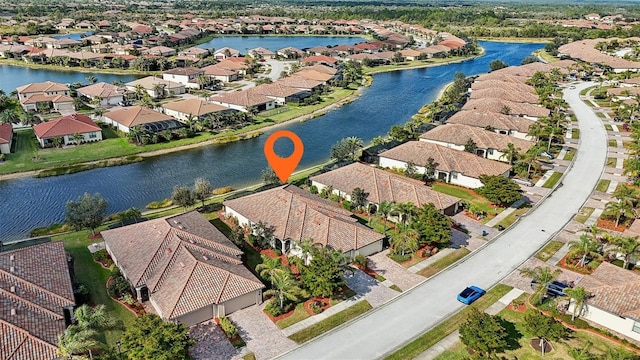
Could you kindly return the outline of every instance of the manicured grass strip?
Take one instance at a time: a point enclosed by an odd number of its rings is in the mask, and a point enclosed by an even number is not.
[[[553,188],[560,179],[562,177],[562,173],[556,172],[555,171],[545,183],[542,187],[545,188]]]
[[[616,158],[612,157],[608,157],[605,165],[609,167],[615,167],[617,160]]]
[[[389,287],[389,288],[399,292],[403,292],[403,290],[396,285],[394,284]]]
[[[565,244],[559,241],[554,240],[552,241],[551,241],[542,248],[535,256],[537,258],[543,261],[546,261],[552,257],[552,256]]]
[[[470,253],[469,249],[463,248],[459,248],[440,259],[439,259],[432,264],[425,268],[416,273],[427,278],[434,275],[445,268],[461,259]]]
[[[250,354],[246,354],[243,358],[245,360],[256,360],[256,358],[254,354],[255,353],[248,353]]]
[[[580,130],[576,128],[573,128],[571,134],[571,138],[574,139],[579,139],[580,137]]]
[[[464,308],[458,312],[409,343],[386,358],[386,360],[399,360],[412,359],[421,353],[428,349],[453,332],[465,321],[473,308],[483,311],[499,299],[510,291],[512,287],[502,284],[498,284],[487,292],[486,294],[469,306]]]
[[[575,221],[579,222],[584,224],[586,221],[591,215],[595,209],[592,207],[583,207],[574,218]],[[605,180],[608,181],[610,180]]]
[[[501,221],[494,227],[498,228],[498,226],[501,226],[505,228],[506,228],[513,224],[518,218],[528,212],[531,207],[531,203],[525,203],[525,204],[509,214]]]
[[[490,206],[490,202],[485,198],[481,196],[470,193],[468,189],[463,188],[459,187],[446,185],[438,183],[434,183],[432,186],[433,190],[446,194],[460,198],[469,202],[469,203],[478,205],[486,214],[496,214],[505,209],[502,208],[494,208]],[[489,219],[487,216],[487,222]]]
[[[299,332],[289,336],[289,338],[299,344],[303,343],[320,335],[372,309],[372,306],[365,300],[360,302],[315,324]]]
[[[609,180],[603,179],[599,181],[596,187],[596,190],[602,192],[606,192],[611,182],[611,180]]]
[[[611,147],[617,147],[617,140],[608,140],[608,146]]]
[[[582,90],[580,93],[581,96],[585,96],[588,92],[596,88],[598,86],[593,86]]]
[[[572,148],[568,148],[563,159],[564,160],[568,161],[572,161],[575,156],[576,152],[576,149]]]
[[[311,316],[308,313],[304,308],[304,303],[299,303],[295,308],[294,313],[290,316],[281,320],[277,321],[276,324],[281,330],[303,320]]]
[[[613,131],[613,129],[612,125],[608,124],[606,124],[604,125],[606,130],[609,131]],[[601,113],[597,113],[599,117],[604,117]]]

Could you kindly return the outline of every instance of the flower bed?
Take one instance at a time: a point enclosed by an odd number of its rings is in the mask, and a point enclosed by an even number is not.
[[[630,226],[626,223],[626,221],[621,221],[618,226],[615,225],[615,221],[601,218],[597,218],[597,227],[603,229],[610,230],[622,233],[623,232]]]
[[[137,316],[139,316],[145,313],[145,310],[142,304],[137,301],[136,301],[132,304],[130,304],[121,300],[117,298],[115,298],[109,295],[109,296],[113,301],[117,302],[126,308]],[[106,287],[109,288],[109,285],[115,281],[112,276],[107,280]]]
[[[576,255],[571,255],[570,253],[566,255],[559,261],[558,266],[576,272],[583,274],[590,274],[594,271],[597,266],[591,266],[579,267],[576,265],[579,260],[581,256],[576,257]]]

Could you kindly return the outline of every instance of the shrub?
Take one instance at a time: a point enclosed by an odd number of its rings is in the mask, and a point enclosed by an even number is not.
[[[591,270],[595,270],[600,264],[600,262],[596,261],[592,261],[587,264],[587,268]]]
[[[320,193],[320,197],[326,199],[328,198],[328,194],[326,190],[327,189],[322,189]]]
[[[227,317],[223,316],[219,318],[219,322],[222,329],[225,333],[227,337],[231,339],[236,337],[237,335],[238,337],[238,331],[236,327]]]
[[[347,200],[343,200],[342,203],[343,208],[348,211],[351,211],[352,209],[352,204],[351,202]]]
[[[173,201],[170,199],[165,199],[161,201],[156,201],[152,202],[147,205],[146,206],[147,209],[156,209],[165,208],[170,206],[173,205]]]
[[[97,261],[102,262],[108,259],[108,255],[106,249],[100,249],[92,254],[94,260]]]
[[[310,306],[309,306],[312,311],[314,314],[318,314],[322,312],[323,311],[322,306],[323,305],[321,302],[317,301],[312,301],[314,302],[311,302]]]
[[[2,162],[6,160],[6,155],[3,153],[1,153],[0,156],[0,162]]]
[[[329,200],[337,202],[340,201],[340,196],[337,194],[333,193],[329,195]]]
[[[317,186],[313,185],[312,184],[309,188],[310,193],[314,194],[318,194],[318,190]]]
[[[76,288],[74,292],[75,298],[78,305],[89,303],[90,299],[90,293],[88,289],[83,283],[79,283]]]
[[[132,297],[131,293],[127,292],[120,298],[120,301],[128,305],[133,306],[136,302],[136,300]]]
[[[390,254],[389,257],[393,260],[399,263],[404,262],[410,259],[411,258],[411,254],[404,254],[406,255],[398,254]]]
[[[223,187],[214,189],[212,192],[213,195],[219,195],[223,194],[228,193],[234,190],[233,187],[227,186],[229,187]]]
[[[247,240],[248,243],[252,245],[255,245],[255,235],[253,234],[249,234]]]
[[[284,305],[284,309],[279,307],[279,302],[275,300],[271,300],[265,307],[264,311],[271,315],[271,316],[276,317],[286,313],[292,310],[295,305],[296,304],[290,303],[285,303]]]
[[[364,268],[368,267],[367,266],[367,258],[361,254],[357,254],[354,259],[354,263]]]

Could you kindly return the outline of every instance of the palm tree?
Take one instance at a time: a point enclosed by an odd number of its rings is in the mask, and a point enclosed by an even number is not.
[[[415,210],[415,206],[410,202],[406,202],[408,203],[400,203],[394,204],[393,209],[393,211],[397,213],[399,219],[402,223],[406,225],[410,222],[411,216]]]
[[[621,184],[621,185],[617,187],[613,193],[614,197],[621,201],[624,200],[628,200],[632,202],[632,204],[636,204],[635,203],[638,199],[638,190],[634,188],[626,186],[625,184]]]
[[[271,280],[274,288],[265,291],[265,295],[271,295],[276,296],[279,300],[279,305],[282,310],[284,307],[284,300],[287,299],[294,302],[299,300],[304,295],[304,291],[299,287],[296,281],[288,271],[274,272]]]
[[[614,217],[616,219],[615,226],[618,227],[621,217],[630,218],[634,216],[633,210],[633,206],[630,201],[620,200],[616,202],[613,201],[606,204],[603,214],[606,216]]]
[[[551,283],[561,274],[561,270],[559,269],[552,270],[551,268],[538,266],[532,269],[528,268],[520,270],[521,274],[534,280],[537,284],[536,290],[533,295],[536,300],[535,303],[541,304],[545,294],[547,290],[547,286]]]
[[[38,124],[42,122],[42,119],[33,111],[29,111],[24,114],[22,121],[21,120],[22,124],[29,126],[32,126]]]
[[[55,147],[61,147],[64,141],[62,137],[58,136],[52,138],[52,145]]]
[[[84,141],[84,135],[78,133],[74,133],[72,136],[72,138],[76,145],[80,145],[82,141],[83,139]]]
[[[86,77],[86,79],[90,84],[94,84],[98,81],[97,77],[93,75],[90,75]]]
[[[102,118],[106,111],[107,110],[101,107],[95,107],[93,111],[94,116],[99,120],[102,120]]]
[[[614,248],[610,251],[618,254],[622,254],[623,258],[623,268],[627,269],[630,262],[632,258],[636,255],[640,253],[640,242],[638,242],[638,237],[632,237],[614,236],[612,243]]]
[[[388,201],[383,201],[378,204],[377,213],[381,214],[381,218],[383,223],[383,232],[385,236],[386,234],[387,229],[386,225],[386,222],[388,218],[390,213],[392,212],[394,204]]]
[[[309,264],[309,256],[313,251],[317,245],[317,244],[314,243],[313,239],[309,238],[305,238],[300,241],[297,245],[300,249],[302,255],[302,259],[304,264],[307,265]]]
[[[593,354],[589,352],[590,348],[592,347],[592,343],[590,341],[586,341],[586,343],[581,347],[575,348],[577,347],[573,347],[568,350],[569,355],[571,356],[573,360],[594,360],[598,358]]]
[[[351,159],[355,160],[355,156],[358,151],[363,147],[363,140],[355,136],[351,136],[346,138]]]
[[[419,234],[416,230],[408,227],[408,226],[399,224],[397,232],[392,234],[390,240],[393,252],[397,254],[399,249],[401,250],[400,253],[403,257],[407,252],[412,253],[418,250],[419,244],[418,240]]]
[[[264,279],[269,281],[273,283],[273,277],[275,273],[285,271],[282,263],[280,257],[272,258],[262,254],[261,256],[262,260],[261,264],[256,265],[255,270]]]
[[[572,315],[572,323],[576,317],[580,315],[585,305],[586,300],[592,295],[582,287],[577,287],[573,288],[569,288],[564,291],[571,300],[575,301],[575,303]]]
[[[521,150],[520,148],[516,148],[512,143],[508,143],[506,148],[501,150],[502,154],[500,157],[501,159],[503,158],[507,160],[508,160],[509,165],[513,165],[513,162],[517,160],[519,156],[519,151]]]
[[[98,305],[94,308],[89,307],[88,305],[84,304],[76,309],[74,313],[78,326],[82,328],[96,331],[101,333],[106,331],[121,330],[123,329],[123,325],[122,321],[111,316],[106,310],[105,305],[102,304]]]
[[[0,112],[0,123],[15,124],[19,122],[20,122],[20,118],[19,113],[12,109],[5,109]]]
[[[595,241],[591,238],[586,235],[581,235],[580,240],[576,240],[569,242],[570,248],[578,252],[582,253],[582,256],[577,265],[582,267],[586,266],[586,262],[587,256],[595,252],[600,248],[600,244],[597,240]]]
[[[100,346],[100,342],[95,339],[98,334],[95,330],[83,328],[77,325],[70,325],[63,333],[58,335],[57,347],[58,346],[57,354],[66,359],[70,359],[74,358],[74,355],[87,353],[89,351]]]

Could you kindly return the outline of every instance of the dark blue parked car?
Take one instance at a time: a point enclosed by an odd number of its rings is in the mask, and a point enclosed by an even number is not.
[[[457,300],[467,305],[469,305],[480,297],[485,294],[485,290],[482,289],[476,286],[470,286],[465,289],[457,296]]]

